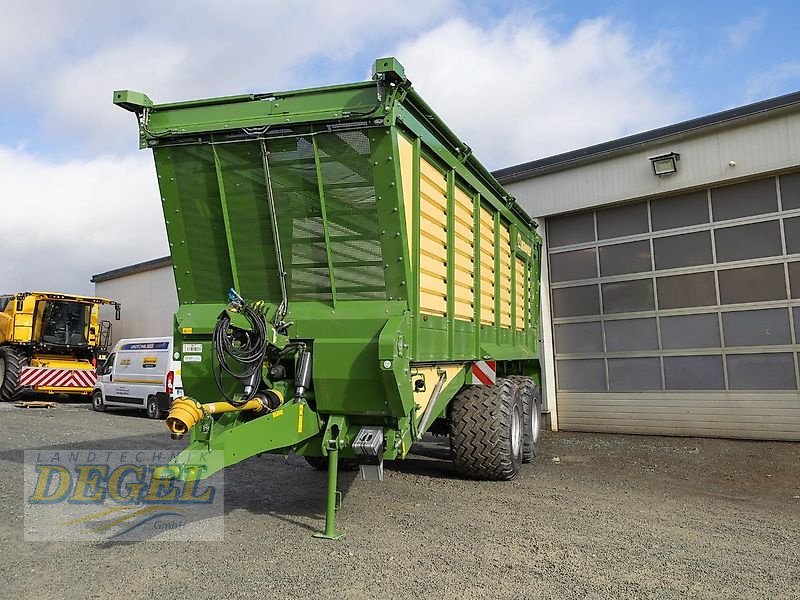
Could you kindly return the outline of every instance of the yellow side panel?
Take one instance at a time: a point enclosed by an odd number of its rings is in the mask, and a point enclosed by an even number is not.
[[[446,208],[434,204],[422,196],[420,209],[421,223],[420,225],[422,233],[427,233],[432,240],[441,240],[441,233],[439,229],[446,231],[447,221]],[[427,223],[434,226],[433,228],[425,228],[423,221],[427,221]]]
[[[411,242],[413,231],[413,143],[401,134],[398,133],[398,149],[400,164],[402,194],[407,232],[408,255],[410,258],[412,251]]]
[[[98,325],[99,321],[99,305],[92,305],[90,313],[90,321],[87,334],[87,343],[91,346],[97,346],[99,342],[97,333],[99,329]]]
[[[13,335],[13,319],[9,315],[4,312],[0,312],[0,343],[4,342],[11,339]]]
[[[457,257],[463,257],[464,261],[457,261],[456,267],[457,271],[462,269],[467,272],[471,272],[474,264],[474,248],[472,243],[463,239],[460,237],[455,237],[454,244],[455,253]]]
[[[442,274],[434,272],[424,268],[420,268],[420,286],[422,290],[436,296],[440,295],[441,290],[440,289]]]
[[[501,326],[511,328],[512,301],[511,296],[512,292],[511,263],[512,252],[510,238],[510,233],[507,225],[501,224],[500,233],[500,247],[499,251],[500,273],[500,322]]]
[[[447,177],[426,160],[421,157],[420,165],[420,313],[445,316],[447,310]]]
[[[454,230],[456,242],[463,242],[467,245],[472,246],[473,242],[473,226],[471,222],[468,226],[456,219],[454,226]]]
[[[517,257],[516,262],[516,275],[515,296],[516,308],[515,329],[520,330],[525,329],[525,291],[527,283],[527,270],[525,262],[521,259]]]
[[[439,237],[430,233],[431,232],[422,231],[420,238],[420,248],[422,255],[437,259],[441,258],[440,252],[441,250],[441,241]]]
[[[33,340],[33,329],[34,321],[32,311],[31,313],[21,312],[14,313],[13,322],[13,340],[16,342],[27,342]]]
[[[421,419],[425,409],[429,403],[440,377],[442,372],[446,373],[444,384],[445,387],[465,365],[462,364],[447,364],[449,365],[429,366],[412,366],[411,371],[412,390],[415,389],[413,383],[416,379],[424,378],[425,384],[425,390],[413,393],[414,402],[420,407],[417,410],[417,420]]]
[[[54,369],[94,370],[94,366],[88,360],[59,355],[48,355],[35,354],[31,357],[30,366],[35,367],[46,367]]]
[[[480,212],[480,284],[481,292],[480,296],[481,316],[481,323],[485,325],[495,325],[495,282],[494,257],[495,253],[494,242],[494,217],[486,208],[481,207]]]
[[[474,297],[474,293],[472,287],[462,283],[458,283],[454,288],[455,299],[462,302],[472,304]]]
[[[462,320],[469,321],[473,320],[474,311],[474,307],[472,302],[467,303],[456,300],[454,308],[454,313],[456,318]]]
[[[420,174],[422,178],[426,179],[429,183],[440,191],[446,202],[446,196],[447,184],[445,175],[429,162],[425,158],[421,158],[420,165]]]
[[[466,192],[456,185],[455,190],[454,219],[454,259],[455,263],[454,274],[455,300],[455,318],[467,321],[474,321],[474,207],[473,198]]]

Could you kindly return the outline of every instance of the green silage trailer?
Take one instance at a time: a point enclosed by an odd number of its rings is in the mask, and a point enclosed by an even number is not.
[[[538,351],[540,239],[534,222],[415,91],[396,58],[377,59],[371,81],[295,91],[243,95],[155,105],[146,95],[129,91],[114,91],[114,102],[138,117],[140,147],[153,150],[179,301],[175,317],[176,359],[180,359],[185,396],[172,402],[166,423],[175,439],[188,435],[189,445],[160,476],[187,479],[207,476],[222,468],[263,453],[298,453],[316,468],[328,470],[326,525],[320,537],[336,538],[337,468],[359,467],[365,479],[383,479],[383,461],[403,459],[425,432],[448,435],[456,471],[471,479],[510,480],[537,454],[541,427],[540,366]]]

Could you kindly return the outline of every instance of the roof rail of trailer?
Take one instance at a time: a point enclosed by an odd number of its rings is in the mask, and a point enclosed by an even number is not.
[[[145,94],[128,90],[118,90],[113,93],[113,103],[137,115],[140,128],[140,148],[179,143],[183,139],[209,135],[234,137],[279,134],[282,128],[299,124],[325,126],[331,130],[349,125],[393,125],[406,119],[417,119],[492,191],[515,216],[530,226],[536,226],[535,222],[474,155],[472,149],[457,136],[414,89],[401,63],[394,56],[375,60],[372,70],[372,80],[352,83],[295,90],[253,94],[244,94],[187,101],[156,104]]]

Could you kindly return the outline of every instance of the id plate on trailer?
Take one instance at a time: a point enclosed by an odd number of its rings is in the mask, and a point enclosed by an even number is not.
[[[202,353],[202,344],[192,344],[185,343],[183,346],[183,354],[190,353]]]

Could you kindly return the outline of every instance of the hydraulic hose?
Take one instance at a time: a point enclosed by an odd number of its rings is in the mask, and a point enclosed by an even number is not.
[[[212,369],[218,389],[225,399],[234,405],[241,405],[250,400],[257,393],[261,370],[269,345],[266,320],[262,314],[245,305],[240,308],[240,312],[249,322],[251,329],[247,330],[233,326],[227,312],[222,314],[216,324],[213,337],[213,345],[219,369]],[[238,401],[228,397],[223,388],[222,381],[222,370],[243,385],[244,393]]]

